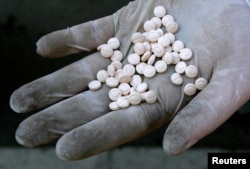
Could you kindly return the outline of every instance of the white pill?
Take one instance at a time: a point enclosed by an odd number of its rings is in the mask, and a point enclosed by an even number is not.
[[[116,49],[113,53],[112,57],[111,55],[111,60],[114,61],[121,61],[123,57],[123,55],[121,51],[117,50]]]
[[[145,53],[146,50],[144,45],[142,44],[144,43],[135,43],[134,48],[134,52],[139,55],[143,55],[141,54]]]
[[[118,104],[120,108],[125,108],[129,107],[130,104],[129,103],[128,99],[125,97],[119,97],[117,100],[117,104]]]
[[[166,36],[163,36],[158,39],[158,44],[165,48],[165,47],[169,46],[171,42],[170,43],[170,39]]]
[[[156,59],[156,56],[155,55],[151,55],[148,60],[147,63],[149,65],[153,65]]]
[[[153,49],[153,52],[156,57],[162,57],[164,55],[165,51],[164,47],[158,44],[156,44]]]
[[[168,22],[173,22],[174,20],[173,16],[169,15],[165,15],[162,19],[162,23],[165,27],[166,26]]]
[[[122,96],[122,95],[121,91],[117,88],[114,88],[110,90],[109,93],[109,98],[113,101],[117,101],[118,98]]]
[[[143,71],[146,65],[146,63],[142,62],[136,65],[136,72],[139,74],[143,74]]]
[[[178,24],[174,21],[170,22],[167,22],[165,26],[166,27],[166,31],[169,33],[173,33],[173,34],[177,32],[178,30]]]
[[[96,90],[100,89],[101,85],[101,82],[97,80],[95,80],[91,81],[88,85],[89,89],[92,90]]]
[[[131,38],[131,41],[134,43],[142,43],[144,40],[145,39],[143,34],[139,32],[137,32],[133,34]]]
[[[145,45],[145,50],[148,51],[152,50],[151,49],[151,44],[150,46],[149,42],[143,42],[144,47]]]
[[[171,45],[175,40],[175,35],[171,33],[168,33],[164,34],[164,36],[169,38],[170,40]]]
[[[175,67],[175,71],[180,74],[183,74],[185,72],[187,65],[185,62],[181,61],[177,63]]]
[[[162,73],[166,72],[167,68],[167,66],[166,62],[165,62],[161,60],[160,60],[156,62],[154,66],[156,70],[156,72],[161,73]]]
[[[98,81],[102,82],[106,82],[106,80],[109,76],[109,73],[105,70],[102,70],[98,71],[98,72],[96,76]]]
[[[159,28],[157,28],[156,31],[159,35],[160,37],[164,35],[164,33],[163,29]]]
[[[144,93],[148,88],[148,84],[144,82],[142,83],[138,85],[137,84],[136,91],[139,93]]]
[[[122,72],[123,74],[123,69],[117,69],[116,72],[116,76],[114,77],[118,79],[118,77]]]
[[[171,53],[173,57],[173,61],[172,64],[177,64],[180,60],[180,56],[177,52],[173,52]]]
[[[184,43],[182,41],[178,40],[176,41],[172,44],[172,48],[174,52],[180,52],[184,47]]]
[[[129,63],[133,65],[137,65],[140,61],[140,56],[138,54],[134,53],[132,55],[131,53],[128,57],[128,63]]]
[[[126,73],[125,72],[121,72],[118,76],[118,81],[121,83],[130,83],[131,81],[131,76],[130,76]]]
[[[113,77],[109,77],[106,81],[106,85],[109,87],[113,88],[118,86],[119,83],[117,79]]]
[[[208,82],[205,78],[201,77],[202,78],[198,78],[195,82],[195,86],[198,90],[202,90],[207,86]]]
[[[172,47],[171,46],[167,46],[166,48],[165,46],[165,52],[167,52],[171,53],[172,51]]]
[[[135,71],[135,67],[131,64],[126,64],[123,68],[123,72],[124,72],[130,76],[133,76],[134,75],[136,70]]]
[[[116,70],[123,68],[122,67],[122,63],[119,61],[114,61],[110,64],[113,65]]]
[[[156,28],[160,28],[162,26],[162,22],[160,18],[156,17],[153,17],[151,20],[155,23],[156,27]]]
[[[143,73],[145,77],[150,78],[154,77],[156,73],[156,71],[154,67],[150,65],[146,65],[148,66],[145,66]]]
[[[107,43],[112,49],[118,49],[120,46],[120,42],[118,38],[112,37],[114,38],[110,38]]]
[[[141,94],[143,99],[144,100],[148,103],[151,104],[156,102],[157,98],[157,96],[155,92],[151,90],[147,92]]]
[[[132,92],[128,97],[129,103],[132,105],[137,105],[141,103],[142,99],[142,97],[140,93],[136,92]]]
[[[167,65],[169,65],[173,63],[174,59],[172,53],[166,52],[162,58],[163,61],[166,62]]]
[[[183,82],[183,77],[179,74],[177,73],[173,73],[171,76],[171,82],[176,85],[181,85]]]
[[[142,83],[142,79],[140,75],[133,75],[130,83],[131,85],[131,86],[135,87]]]
[[[189,83],[185,85],[184,90],[185,95],[190,96],[191,96],[195,94],[197,90],[194,84],[193,83]]]
[[[111,110],[115,111],[120,109],[120,108],[117,102],[111,102],[109,105],[110,110]]]
[[[114,66],[110,64],[109,66],[108,64],[107,70],[110,77],[114,77],[116,75],[116,71]]]
[[[123,96],[128,95],[130,91],[130,87],[131,88],[129,84],[127,83],[121,83],[118,87],[118,88],[121,92]]]
[[[180,56],[182,60],[190,60],[192,57],[192,52],[189,48],[185,48],[181,50],[180,51]]]
[[[147,32],[152,31],[150,30],[155,30],[156,28],[156,24],[151,20],[149,20],[145,22],[143,28],[144,26],[144,30]]]
[[[145,52],[142,56],[141,59],[142,62],[146,62],[150,57],[152,54],[150,51]]]
[[[110,45],[104,44],[101,46],[100,52],[101,56],[103,56],[105,58],[109,58],[113,55],[113,51],[112,47],[108,46]]]
[[[146,38],[151,42],[157,42],[157,41],[160,37],[159,33],[155,30],[152,30],[146,33]]]
[[[185,75],[190,78],[194,78],[198,75],[198,71],[197,67],[193,65],[191,65],[187,66],[187,68],[185,70]]]
[[[166,16],[166,9],[162,6],[158,6],[154,8],[154,15],[157,17],[162,18],[165,14]]]

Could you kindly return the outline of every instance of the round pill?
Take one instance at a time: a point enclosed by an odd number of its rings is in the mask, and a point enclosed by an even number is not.
[[[116,73],[116,71],[114,66],[110,64],[109,66],[108,64],[107,70],[110,77],[114,77]]]
[[[146,65],[144,69],[143,73],[145,77],[150,78],[154,77],[156,73],[156,71],[154,67],[150,65]]]
[[[130,87],[131,88],[129,84],[127,83],[121,83],[118,87],[118,88],[121,92],[123,96],[128,95],[130,91]]]
[[[149,65],[153,65],[154,61],[155,63],[156,57],[155,55],[151,55],[148,60],[147,63]]]
[[[130,76],[133,76],[135,73],[135,67],[131,64],[126,64],[123,68],[123,72],[124,72]]]
[[[198,90],[202,90],[207,86],[208,82],[205,78],[202,77],[198,78],[195,82],[195,86]]]
[[[122,96],[122,95],[121,91],[117,88],[114,88],[110,90],[109,93],[109,98],[113,101],[117,101],[118,98]]]
[[[147,103],[151,104],[156,102],[157,98],[157,96],[155,92],[151,90],[149,91],[148,91],[144,93],[141,94],[144,101],[145,100]]]
[[[125,108],[129,107],[129,102],[127,98],[123,97],[119,97],[117,100],[117,103],[120,108]]]
[[[193,83],[189,83],[185,85],[184,90],[185,95],[190,96],[191,96],[195,94],[197,90],[194,84]]]
[[[158,44],[165,48],[165,47],[169,46],[171,42],[170,43],[170,39],[166,36],[163,36],[158,39]]]
[[[117,69],[116,72],[115,78],[119,79],[118,78],[118,77],[122,72],[123,74],[123,69]]]
[[[156,62],[154,66],[156,70],[156,72],[161,73],[162,73],[166,72],[167,68],[167,66],[166,62],[165,62],[161,60],[160,60]]]
[[[137,32],[133,34],[131,38],[131,41],[134,43],[142,43],[144,40],[144,35],[142,33],[138,32]]]
[[[192,52],[189,48],[185,48],[181,50],[180,51],[180,56],[182,60],[190,60],[192,57]]]
[[[131,85],[131,86],[135,87],[142,83],[142,79],[140,75],[133,75],[130,83]]]
[[[136,72],[139,74],[143,74],[143,71],[146,65],[146,63],[142,62],[140,62],[140,63],[136,65]]]
[[[159,35],[160,37],[164,35],[164,33],[163,29],[159,28],[157,28],[156,31]]]
[[[169,39],[171,44],[175,41],[175,35],[171,33],[165,33],[167,34],[163,35]]]
[[[151,20],[149,20],[145,22],[143,28],[144,26],[144,30],[147,32],[152,31],[150,30],[155,30],[156,28],[156,24]]]
[[[153,49],[153,52],[156,57],[162,57],[164,55],[165,51],[164,47],[158,44],[156,44]]]
[[[177,63],[175,67],[175,71],[180,74],[183,74],[185,72],[187,65],[185,62],[181,61]]]
[[[177,32],[178,30],[178,24],[174,21],[170,21],[172,22],[167,22],[165,26],[166,27],[166,31],[169,33],[173,33],[173,34]]]
[[[165,14],[166,16],[166,9],[162,6],[158,6],[154,8],[154,15],[157,17],[162,18]]]
[[[160,28],[162,26],[162,22],[160,18],[156,17],[153,17],[151,20],[155,23],[156,27],[156,28]]]
[[[187,66],[187,68],[185,70],[185,75],[190,78],[194,78],[198,75],[198,71],[197,67],[193,65],[191,65]]]
[[[176,41],[172,44],[172,48],[174,52],[180,52],[184,47],[184,43],[182,41],[178,40]]]
[[[148,52],[145,52],[141,58],[142,63],[143,62],[146,62],[152,54],[150,51],[146,51]]]
[[[132,53],[134,54],[130,54],[128,57],[128,62],[133,65],[137,65],[140,61],[140,56],[138,54]]]
[[[114,61],[110,64],[113,66],[114,66],[115,70],[121,69],[122,67],[122,63],[119,61]]]
[[[89,89],[92,90],[96,90],[100,89],[101,85],[101,82],[97,80],[95,80],[91,81],[88,85]]]
[[[112,37],[114,38],[110,38],[107,43],[112,49],[118,49],[120,46],[120,42],[118,38]]]
[[[148,51],[152,50],[151,49],[151,44],[150,46],[149,42],[143,42],[144,47],[145,45],[145,50]]]
[[[123,55],[121,51],[117,50],[116,49],[113,53],[112,57],[111,55],[111,60],[114,61],[121,61],[123,57]]]
[[[134,48],[134,52],[139,55],[143,55],[141,54],[145,53],[145,45],[144,47],[143,43],[135,43]]]
[[[171,53],[173,57],[173,61],[172,64],[177,64],[180,60],[180,56],[177,52],[173,52]]]
[[[176,85],[181,85],[183,82],[183,77],[179,74],[177,73],[173,73],[171,76],[171,82]]]
[[[106,80],[109,76],[109,73],[105,70],[100,70],[100,72],[99,70],[97,74],[96,77],[97,75],[97,80],[101,82],[106,82]]]
[[[100,52],[101,56],[103,56],[105,58],[109,58],[113,55],[113,51],[112,47],[108,46],[110,45],[104,44],[101,46]]]
[[[132,92],[128,97],[129,103],[132,105],[137,105],[141,103],[142,99],[142,97],[140,93],[136,92]]]
[[[166,26],[168,22],[173,22],[174,20],[173,16],[169,15],[165,15],[162,19],[162,23],[165,27]]]
[[[120,108],[117,102],[111,102],[109,105],[110,110],[111,110],[115,111],[120,109]]]
[[[171,46],[167,46],[166,48],[165,46],[165,52],[167,52],[171,53],[172,51],[172,47]]]
[[[163,61],[166,62],[167,65],[169,65],[173,63],[174,59],[172,53],[166,52],[162,58]]]
[[[157,42],[160,37],[159,33],[155,30],[153,30],[149,32],[146,34],[147,39],[151,42]]]
[[[137,84],[136,91],[139,93],[144,93],[148,88],[148,84],[144,82],[142,84],[141,82],[138,86]]]
[[[131,76],[130,76],[126,73],[125,72],[121,72],[118,76],[118,81],[121,83],[130,83],[131,81]]]
[[[112,88],[117,87],[119,83],[117,79],[113,77],[109,77],[108,79],[107,77],[106,84],[107,86]]]

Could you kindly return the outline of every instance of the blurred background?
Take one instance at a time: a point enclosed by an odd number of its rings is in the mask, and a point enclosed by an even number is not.
[[[167,168],[183,169],[192,168],[205,168],[207,152],[222,151],[231,151],[229,152],[241,151],[245,152],[250,150],[250,125],[249,120],[250,113],[249,102],[240,109],[223,125],[214,132],[194,146],[191,150],[178,157],[171,157],[166,155],[161,148],[162,144],[162,139],[166,126],[164,126],[156,131],[144,137],[127,144],[116,149],[88,159],[75,162],[66,162],[57,158],[54,152],[54,143],[42,147],[31,149],[21,147],[16,142],[14,137],[16,129],[20,122],[31,114],[17,114],[10,109],[9,104],[9,99],[11,94],[15,89],[28,82],[54,71],[87,55],[87,53],[76,54],[72,56],[59,59],[48,59],[42,58],[36,54],[36,50],[35,43],[41,36],[50,32],[99,18],[113,13],[128,3],[130,0],[106,0],[102,1],[98,0],[76,0],[72,1],[64,0],[45,0],[41,1],[37,0],[0,0],[0,68],[1,77],[0,90],[0,110],[1,114],[0,121],[0,169],[29,169],[34,168],[38,169],[42,168],[51,169],[56,167],[74,169],[83,168],[120,169],[124,168],[128,169]]]

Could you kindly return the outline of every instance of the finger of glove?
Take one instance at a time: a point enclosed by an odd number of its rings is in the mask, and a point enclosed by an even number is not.
[[[94,119],[102,115],[108,111],[108,105],[109,101],[108,96],[108,86],[103,85],[101,89],[97,91],[86,91],[60,102],[33,115],[24,120],[19,126],[16,132],[16,139],[18,143],[24,146],[29,147],[33,147],[49,143],[57,139],[62,135],[69,131]]]
[[[54,58],[68,55],[74,53],[78,53],[82,51],[91,51],[97,48],[101,44],[105,43],[110,37],[114,36],[114,22],[112,16],[108,16],[99,19],[74,26],[66,29],[53,32],[44,36],[38,40],[37,44],[37,53],[42,56]]]
[[[166,120],[165,114],[160,110],[159,103],[152,104],[142,104],[139,106],[131,106],[126,109],[121,109],[117,111],[113,111],[73,130],[67,133],[61,137],[57,143],[56,150],[57,154],[61,159],[70,160],[77,160],[89,157],[95,155],[113,148],[130,141],[140,137],[144,135],[163,124]]]
[[[33,111],[44,107],[54,103],[58,101],[72,96],[88,88],[88,83],[92,80],[96,78],[96,74],[98,70],[102,69],[106,69],[107,66],[110,62],[110,60],[105,58],[101,57],[99,53],[95,53],[88,56],[61,69],[55,72],[38,79],[23,86],[13,92],[10,99],[10,106],[15,112],[22,113]]]
[[[249,75],[249,71],[247,72],[238,71],[232,75],[233,70],[229,71],[225,69],[221,71],[214,77],[206,88],[200,93],[182,110],[178,114],[173,120],[170,124],[168,128],[165,133],[163,143],[164,150],[169,154],[173,155],[177,155],[183,152],[189,148],[198,141],[204,137],[209,134],[217,128],[223,123],[241,106],[249,99],[249,87],[246,85],[250,83]],[[243,76],[239,77],[239,72],[241,72]],[[235,80],[240,78],[240,81]]]

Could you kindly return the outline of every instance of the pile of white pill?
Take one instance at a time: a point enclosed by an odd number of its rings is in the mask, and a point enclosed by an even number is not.
[[[185,62],[192,59],[192,52],[189,48],[185,48],[184,44],[181,40],[176,40],[175,35],[179,28],[178,25],[172,16],[166,14],[166,9],[162,6],[157,6],[154,10],[154,17],[144,23],[143,27],[146,32],[135,32],[130,39],[133,44],[133,53],[129,54],[127,58],[128,64],[122,65],[123,55],[119,49],[120,45],[120,40],[114,37],[109,39],[107,43],[100,45],[97,49],[104,58],[108,58],[112,61],[110,65],[108,65],[106,70],[100,70],[97,74],[97,80],[94,80],[89,83],[89,90],[98,90],[104,82],[105,84],[111,88],[109,92],[109,99],[112,101],[109,106],[111,110],[116,110],[129,107],[131,105],[137,105],[144,101],[148,103],[153,103],[157,101],[157,96],[155,92],[149,89],[148,83],[143,82],[143,77],[148,78],[153,78],[158,73],[162,73],[166,72],[169,65],[174,65],[176,71],[171,76],[171,82],[175,85],[183,85],[183,75],[191,79],[196,79],[194,83],[189,83],[184,86],[184,91],[185,95],[190,96],[194,95],[199,90],[204,89],[208,82],[204,77],[197,78],[198,74],[198,68],[194,65],[189,65]]]

